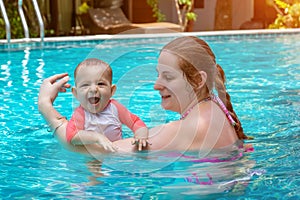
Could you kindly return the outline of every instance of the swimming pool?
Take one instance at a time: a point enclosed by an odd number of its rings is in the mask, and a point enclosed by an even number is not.
[[[4,48],[0,49],[1,66],[0,81],[0,132],[1,172],[0,195],[2,199],[121,199],[241,199],[245,197],[251,199],[299,199],[300,189],[300,170],[299,155],[300,121],[299,117],[300,109],[300,33],[276,33],[274,34],[236,34],[207,36],[202,34],[198,35],[207,41],[215,53],[219,64],[223,67],[227,76],[227,87],[232,97],[233,104],[247,134],[256,137],[252,142],[255,152],[246,153],[232,161],[216,163],[193,161],[194,152],[185,152],[185,156],[180,157],[178,152],[170,155],[166,153],[129,155],[120,155],[105,157],[103,163],[68,151],[62,148],[47,130],[47,126],[37,109],[37,98],[39,87],[43,79],[55,73],[67,72],[72,74],[75,66],[86,57],[99,56],[113,66],[114,80],[118,88],[114,97],[140,116],[149,127],[179,118],[172,113],[163,111],[160,107],[160,100],[157,92],[152,89],[156,77],[155,66],[160,47],[173,38],[164,36],[157,38],[139,38],[66,42],[45,43],[43,49],[34,47],[13,46],[9,52]],[[69,92],[58,96],[54,106],[66,116],[70,117],[73,108],[77,103]],[[227,155],[231,158],[237,155]],[[129,136],[129,131],[124,129]]]

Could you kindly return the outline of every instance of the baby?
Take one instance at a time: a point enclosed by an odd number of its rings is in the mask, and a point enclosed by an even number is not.
[[[74,72],[75,83],[75,87],[72,88],[72,92],[76,99],[80,102],[80,106],[76,108],[69,122],[68,123],[66,133],[67,141],[75,145],[91,144],[100,142],[101,134],[104,134],[111,142],[122,139],[122,124],[124,124],[134,132],[135,144],[138,144],[139,151],[140,150],[147,145],[148,133],[148,129],[145,124],[140,118],[133,114],[121,104],[115,100],[111,98],[116,90],[116,86],[112,84],[112,68],[106,63],[98,59],[92,58],[90,59],[86,59],[77,66]]]

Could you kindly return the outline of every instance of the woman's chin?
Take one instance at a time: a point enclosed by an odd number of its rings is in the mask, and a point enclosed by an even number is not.
[[[165,98],[167,99],[162,99],[161,103],[161,107],[165,110],[169,110],[171,111],[178,112],[178,110],[176,108],[177,102],[174,102],[174,100],[170,98]]]
[[[173,111],[172,107],[167,103],[162,102],[161,105],[161,106],[164,110],[168,110]]]

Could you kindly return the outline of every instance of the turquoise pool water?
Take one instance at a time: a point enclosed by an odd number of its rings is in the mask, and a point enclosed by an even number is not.
[[[52,46],[46,44],[44,49],[27,48],[20,50],[6,51],[2,49],[0,53],[1,72],[0,77],[0,179],[0,199],[246,199],[299,199],[300,187],[299,139],[300,135],[300,34],[273,34],[267,35],[217,36],[219,37],[201,36],[211,46],[217,57],[217,61],[225,70],[227,77],[227,87],[232,97],[233,104],[247,134],[256,137],[252,142],[255,152],[244,153],[240,157],[240,152],[234,151],[220,157],[227,162],[212,163],[195,161],[196,152],[184,152],[185,156],[181,157],[179,152],[144,153],[136,155],[118,155],[101,158],[104,163],[64,150],[47,130],[47,126],[37,109],[37,98],[39,87],[43,79],[55,73],[67,72],[72,75],[74,67],[86,57],[100,57],[112,65],[114,73],[114,81],[118,88],[114,97],[140,116],[149,127],[179,118],[174,113],[163,111],[160,107],[160,100],[157,92],[152,89],[156,77],[155,66],[158,53],[161,47],[172,38],[113,40],[78,43],[58,43]],[[73,107],[77,105],[70,92],[59,95],[54,106],[66,116],[70,117]],[[126,128],[126,136],[131,134]],[[232,162],[229,158],[235,158]]]

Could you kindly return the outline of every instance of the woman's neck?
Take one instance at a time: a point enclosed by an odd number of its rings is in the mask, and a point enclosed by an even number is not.
[[[193,101],[181,114],[180,120],[182,120],[186,118],[191,111],[192,111],[195,106],[208,101],[211,100],[211,96],[210,95],[206,97],[201,99],[202,100],[197,101]]]

